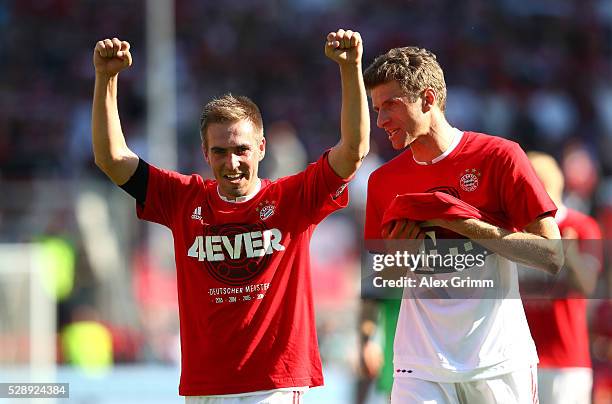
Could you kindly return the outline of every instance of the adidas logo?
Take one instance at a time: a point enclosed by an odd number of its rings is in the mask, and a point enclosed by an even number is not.
[[[198,206],[198,207],[194,209],[193,213],[191,216],[192,219],[196,220],[200,220],[202,219],[201,212],[201,206]]]

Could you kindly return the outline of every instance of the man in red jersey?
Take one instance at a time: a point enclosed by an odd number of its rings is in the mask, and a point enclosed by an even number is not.
[[[419,298],[411,288],[405,288],[394,343],[394,381],[391,403],[532,403],[537,401],[536,369],[537,355],[529,331],[520,299],[516,295],[518,280],[515,261],[553,273],[557,272],[563,264],[563,252],[559,241],[560,235],[554,219],[556,208],[541,185],[519,145],[501,138],[460,130],[451,126],[445,118],[446,87],[443,72],[433,52],[415,47],[393,49],[378,57],[364,72],[364,79],[377,115],[377,125],[385,130],[395,150],[406,150],[374,172],[369,178],[365,232],[366,243],[380,239],[423,239],[426,228],[464,238],[474,240],[493,253],[486,256],[485,265],[495,278],[496,297],[489,299],[465,299]],[[398,195],[410,194],[402,202],[423,200],[423,193],[431,193],[433,206],[422,206],[383,227],[383,217],[398,214],[387,210]],[[468,203],[469,207],[448,208],[453,201]],[[473,212],[473,218],[452,212]],[[435,192],[450,194],[451,198],[441,198]],[[494,223],[485,222],[482,217],[494,218]],[[473,245],[467,239],[466,250]]]
[[[567,285],[567,297],[550,300],[540,299],[525,300],[525,310],[530,329],[536,345],[540,361],[538,368],[539,395],[541,404],[582,404],[591,402],[592,374],[585,300],[595,289],[597,277],[601,267],[603,252],[601,248],[601,230],[594,219],[573,209],[565,207],[562,201],[564,182],[563,174],[554,158],[544,153],[530,152],[528,157],[548,193],[558,207],[555,217],[562,236],[566,240],[564,280]]]
[[[92,120],[95,161],[99,168],[137,200],[137,217],[167,226],[173,233],[177,272],[182,356],[182,371],[179,392],[190,403],[296,403],[306,389],[323,384],[315,327],[310,277],[309,242],[316,225],[328,215],[348,204],[346,186],[369,150],[369,116],[361,65],[363,47],[359,32],[339,30],[326,36],[325,54],[339,65],[342,88],[341,136],[339,143],[300,173],[273,181],[258,178],[258,166],[265,153],[265,141],[259,108],[248,97],[226,95],[207,103],[200,120],[203,156],[214,172],[215,180],[205,180],[198,175],[188,176],[160,169],[143,161],[127,147],[120,125],[117,104],[117,74],[132,64],[129,44],[116,38],[100,41],[96,44],[93,58],[96,74]]]

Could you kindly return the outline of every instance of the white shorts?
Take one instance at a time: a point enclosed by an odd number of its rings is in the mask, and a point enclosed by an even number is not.
[[[406,377],[395,377],[390,400],[392,404],[538,404],[536,366],[531,368],[517,371],[493,378],[467,382],[453,383],[441,383]]]
[[[228,397],[218,396],[185,396],[185,404],[303,404],[302,398],[305,391],[276,391],[268,393],[251,395],[233,396]]]
[[[552,369],[546,368],[539,368],[538,373],[539,395],[541,404],[587,404],[591,403],[591,393],[593,381],[592,369],[588,368],[556,368]]]

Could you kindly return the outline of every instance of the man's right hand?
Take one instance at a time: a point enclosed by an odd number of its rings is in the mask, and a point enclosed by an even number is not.
[[[132,58],[129,50],[130,46],[128,42],[115,38],[98,41],[94,49],[93,60],[96,75],[92,109],[92,138],[95,163],[115,184],[122,185],[126,183],[136,170],[139,160],[138,156],[128,148],[121,127],[117,103],[117,74],[132,65]]]
[[[421,240],[425,238],[425,233],[421,231],[421,228],[417,222],[405,219],[400,220],[396,220],[388,223],[382,230],[382,237],[385,239],[414,239]]]
[[[385,252],[388,254],[394,254],[398,251],[404,251],[414,255],[419,253],[425,236],[425,232],[421,228],[417,222],[406,219],[393,220],[383,227],[381,233],[382,238],[385,239]]]
[[[94,50],[93,59],[96,75],[101,75],[111,77],[116,75],[123,70],[131,66],[132,62],[132,57],[130,51],[130,44],[126,41],[121,41],[117,38],[105,39],[97,42]]]

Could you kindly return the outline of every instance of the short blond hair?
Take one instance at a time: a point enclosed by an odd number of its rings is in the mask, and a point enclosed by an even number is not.
[[[244,120],[249,121],[255,129],[258,142],[263,138],[263,122],[260,110],[256,104],[249,98],[245,96],[234,96],[230,92],[212,100],[204,106],[200,119],[200,134],[202,142],[206,149],[207,145],[207,139],[206,135],[208,127],[212,124],[217,123],[232,123]]]
[[[364,75],[365,86],[369,90],[379,85],[394,81],[398,83],[411,102],[415,102],[425,89],[431,88],[436,92],[437,105],[444,112],[446,104],[446,86],[443,71],[437,60],[436,55],[427,49],[415,47],[403,47],[401,48],[394,48],[376,58],[370,66],[365,70]]]

